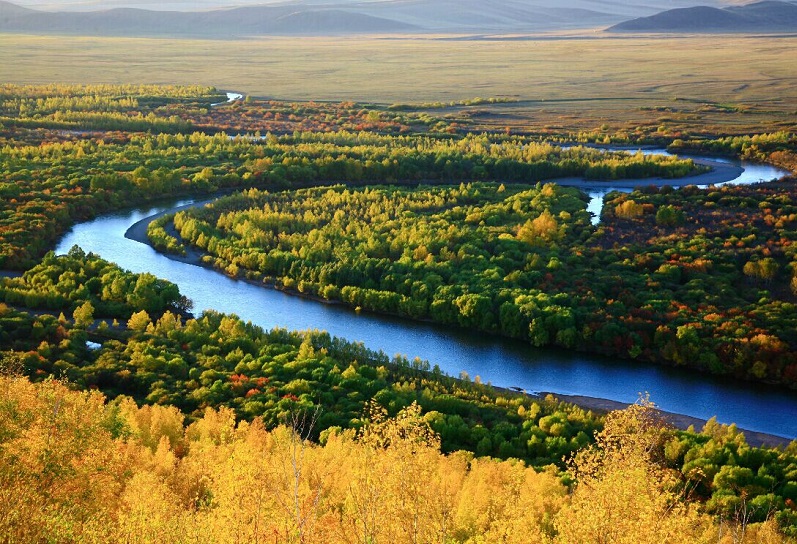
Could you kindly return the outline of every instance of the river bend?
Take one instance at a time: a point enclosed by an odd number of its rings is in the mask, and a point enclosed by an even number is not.
[[[264,328],[282,327],[293,330],[321,329],[339,337],[362,342],[371,349],[425,359],[455,377],[463,371],[498,386],[517,387],[530,392],[548,391],[565,395],[579,395],[632,403],[645,391],[662,410],[704,419],[714,416],[722,423],[735,423],[741,428],[791,438],[797,438],[797,394],[764,386],[702,376],[680,370],[555,349],[538,349],[517,341],[365,312],[357,313],[345,306],[321,303],[230,278],[218,272],[167,258],[146,245],[124,238],[128,228],[142,219],[190,202],[184,201],[160,207],[150,207],[110,214],[75,226],[62,238],[55,251],[60,254],[77,245],[134,272],[149,272],[179,285],[180,291],[194,301],[195,312],[210,309],[235,314]],[[745,182],[768,180],[783,174],[767,166],[760,171],[745,164]]]

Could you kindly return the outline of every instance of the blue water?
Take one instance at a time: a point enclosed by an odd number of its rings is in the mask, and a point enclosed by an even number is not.
[[[743,185],[771,181],[789,175],[788,171],[766,164],[760,164],[723,158],[710,158],[711,162],[729,164],[742,167],[743,171],[736,177],[730,180],[714,184],[718,186],[729,184],[738,185]],[[634,189],[607,186],[605,182],[596,182],[596,186],[585,189],[590,199],[587,210],[593,214],[592,223],[596,225],[600,220],[604,196],[613,191],[630,192]],[[653,154],[672,155],[664,149],[641,149],[642,153],[648,155]],[[684,158],[706,160],[706,157],[702,157],[687,155],[679,155]]]
[[[553,349],[537,349],[516,341],[365,312],[358,313],[339,305],[331,305],[284,294],[278,291],[231,279],[215,271],[170,260],[147,246],[125,238],[124,233],[133,223],[172,206],[155,207],[112,214],[76,226],[57,244],[56,253],[65,253],[75,244],[135,272],[149,272],[178,284],[182,293],[193,300],[195,314],[207,308],[234,314],[265,328],[282,327],[294,330],[320,329],[392,355],[398,354],[425,359],[455,377],[463,371],[499,386],[520,388],[530,392],[548,391],[556,393],[597,397],[632,403],[645,391],[664,410],[705,419],[715,416],[723,423],[735,423],[742,428],[793,438],[797,437],[797,394],[757,385],[721,380],[673,369]],[[757,167],[746,171],[747,178],[771,179],[769,171]]]

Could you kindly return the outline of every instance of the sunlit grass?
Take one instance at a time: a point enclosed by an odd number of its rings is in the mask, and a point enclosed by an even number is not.
[[[485,97],[509,97],[522,102],[508,107],[534,113],[535,123],[579,125],[587,115],[590,127],[602,119],[631,123],[675,120],[712,123],[721,128],[757,127],[761,130],[794,128],[797,111],[797,65],[794,61],[797,37],[712,36],[706,37],[618,37],[597,33],[579,37],[558,37],[554,39],[458,40],[424,37],[361,38],[270,38],[223,41],[0,35],[0,80],[17,83],[74,82],[205,84],[255,95],[295,100],[350,100],[382,103],[448,101]],[[705,103],[728,105],[730,110],[706,111]],[[649,109],[675,107],[676,113]]]

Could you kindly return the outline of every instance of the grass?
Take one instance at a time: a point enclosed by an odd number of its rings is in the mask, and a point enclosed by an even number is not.
[[[296,100],[353,100],[388,104],[467,100],[479,96],[518,99],[518,103],[490,105],[484,124],[500,124],[502,115],[541,125],[591,129],[605,122],[615,127],[632,127],[636,123],[681,124],[685,127],[716,127],[718,132],[797,130],[797,65],[794,61],[797,37],[722,36],[694,37],[621,37],[597,34],[520,39],[452,40],[439,37],[329,38],[265,38],[253,40],[186,40],[0,35],[0,80],[13,83],[121,83],[206,84],[259,96]]]

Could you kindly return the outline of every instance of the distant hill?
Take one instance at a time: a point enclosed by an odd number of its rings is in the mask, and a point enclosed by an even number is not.
[[[668,10],[652,16],[638,18],[620,23],[609,28],[609,32],[679,33],[770,33],[797,32],[797,3],[774,0],[768,0],[746,5],[734,6],[721,9],[713,7],[701,6]]]
[[[410,32],[418,29],[414,25],[364,14],[335,9],[321,9],[317,10],[310,10],[296,11],[267,21],[253,33],[257,34],[345,34]]]
[[[23,17],[27,14],[32,13],[36,13],[35,11],[0,0],[0,28],[4,25],[13,21],[18,18]]]
[[[126,36],[155,36],[233,38],[264,35],[320,35],[418,33],[455,33],[480,34],[521,33],[605,27],[639,15],[651,15],[655,11],[646,0],[304,0],[263,0],[262,5],[248,5],[257,0],[241,0],[242,7],[193,11],[180,9],[191,5],[178,0],[165,0],[152,10],[137,8],[143,5],[152,6],[140,0],[104,0],[93,4],[107,8],[85,11],[46,11],[23,7],[0,0],[0,32]],[[669,5],[687,6],[698,0],[670,0]],[[714,6],[731,0],[706,0]],[[69,6],[52,0],[51,7]],[[193,3],[205,7],[210,0]],[[27,6],[36,5],[33,0],[27,0]],[[84,7],[92,2],[80,2]],[[178,8],[170,11],[165,6]]]
[[[46,12],[26,9],[0,0],[0,32],[18,32],[115,36],[181,36],[223,38],[241,37],[254,35],[289,34],[307,35],[322,34],[360,34],[410,32],[416,29],[414,25],[359,13],[326,8],[297,10],[286,6],[266,6],[197,12],[156,11],[128,8],[117,8],[108,10],[84,12]]]

